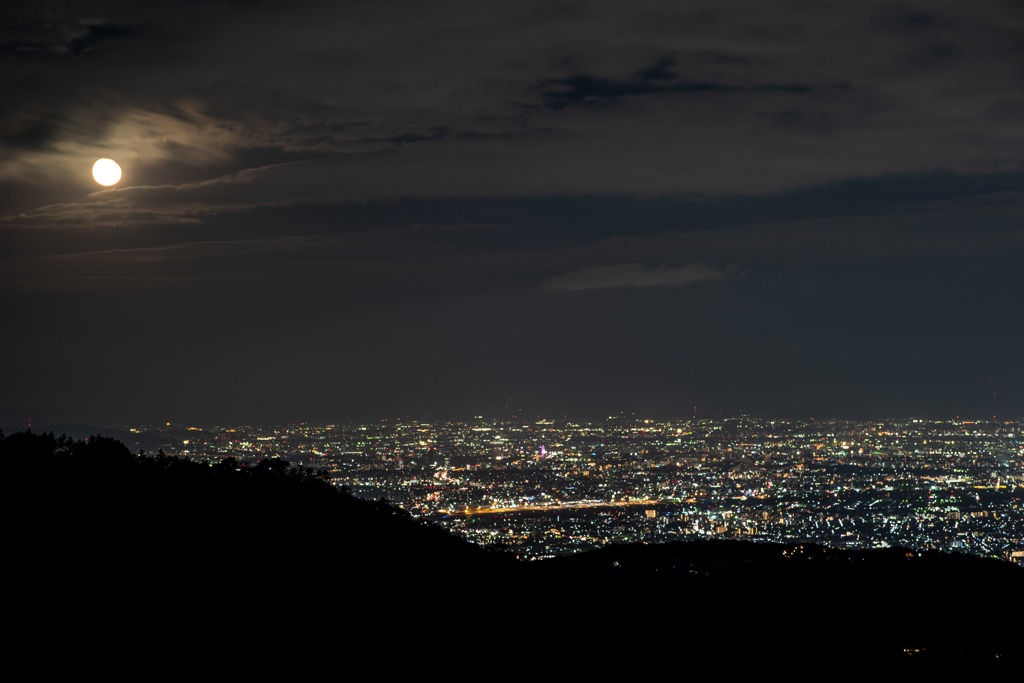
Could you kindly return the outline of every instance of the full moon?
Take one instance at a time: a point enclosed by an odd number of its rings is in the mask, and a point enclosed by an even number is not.
[[[92,171],[94,179],[101,185],[106,186],[110,186],[115,184],[120,180],[122,173],[120,166],[111,159],[105,158],[101,158],[94,163]]]

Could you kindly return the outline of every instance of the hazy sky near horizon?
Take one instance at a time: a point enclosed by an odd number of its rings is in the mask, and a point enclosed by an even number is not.
[[[501,412],[507,402],[540,414],[600,415],[626,410],[659,415],[757,413],[831,416],[1024,414],[1024,8],[1016,0],[584,2],[210,2],[31,2],[0,10],[0,351],[6,367],[0,391],[0,423],[317,420],[408,414],[439,417]],[[125,173],[119,185],[102,189],[89,174],[99,157],[115,158]]]

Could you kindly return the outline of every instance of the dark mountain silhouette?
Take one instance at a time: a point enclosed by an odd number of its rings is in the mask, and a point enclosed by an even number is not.
[[[377,674],[415,674],[435,666],[472,667],[475,676],[546,670],[574,674],[649,673],[653,662],[698,662],[731,668],[741,661],[858,666],[922,666],[953,661],[988,666],[1020,657],[1018,617],[1024,604],[1024,574],[1018,566],[982,558],[895,549],[859,552],[832,550],[809,544],[774,545],[725,541],[619,546],[550,561],[523,563],[463,541],[384,502],[365,501],[334,489],[318,474],[275,459],[245,466],[232,460],[211,466],[173,457],[135,455],[117,441],[102,436],[83,441],[46,434],[19,433],[0,438],[14,572],[9,591],[22,634],[45,634],[27,645],[55,645],[81,659],[109,658],[112,648],[133,667],[191,662],[198,651],[226,666],[309,673],[309,663]]]

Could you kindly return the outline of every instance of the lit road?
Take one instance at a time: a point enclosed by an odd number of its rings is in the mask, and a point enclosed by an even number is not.
[[[563,510],[570,510],[590,508],[638,506],[658,505],[664,501],[653,499],[639,499],[641,500],[617,501],[586,501],[544,505],[507,507],[491,507],[464,508],[456,510],[437,510],[438,513],[454,516],[461,515],[469,516],[474,515],[507,513],[512,512],[525,512]]]

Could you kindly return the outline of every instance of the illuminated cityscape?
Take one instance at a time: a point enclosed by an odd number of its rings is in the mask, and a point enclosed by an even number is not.
[[[578,552],[617,542],[657,542],[701,538],[732,538],[763,542],[809,541],[836,548],[900,547],[967,553],[1024,563],[1024,421],[916,420],[865,421],[768,419],[748,417],[657,422],[629,415],[589,423],[535,419],[447,421],[382,420],[374,423],[201,428],[175,425],[129,427],[134,433],[158,432],[165,454],[212,461],[278,458],[328,473],[332,482],[365,498],[384,498],[474,541],[530,560]]]
[[[1024,608],[1024,2],[1010,0],[718,0],[173,2],[6,2],[0,10],[0,317],[0,449],[9,483],[14,652],[67,676],[215,671],[303,680],[341,673],[415,680],[436,673],[611,679],[710,670],[724,675],[907,671],[918,678],[950,666],[1024,659],[1015,615]]]

